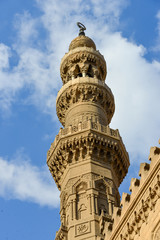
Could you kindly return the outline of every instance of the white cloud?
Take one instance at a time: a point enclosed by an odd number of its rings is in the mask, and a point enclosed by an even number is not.
[[[119,22],[119,18],[121,13],[124,9],[129,3],[129,1],[125,0],[119,0],[121,1],[115,0],[108,0],[106,1],[102,0],[98,1],[94,0],[91,0],[92,6],[92,10],[94,14],[94,17],[99,18],[99,17],[103,18],[102,17],[106,20],[107,17],[107,20],[110,24],[113,23],[117,24]]]
[[[157,144],[159,136],[159,132],[157,130],[160,126],[160,116],[158,112],[158,107],[160,100],[159,90],[160,88],[160,73],[159,62],[147,62],[144,56],[145,50],[143,46],[138,46],[128,41],[122,37],[120,33],[113,34],[109,34],[104,37],[104,42],[107,46],[102,45],[102,51],[107,58],[108,70],[108,76],[106,80],[114,93],[116,104],[116,111],[111,125],[115,128],[119,128],[121,134],[125,141],[128,151],[132,154],[142,155],[136,160],[141,162],[145,156],[146,159],[149,152],[150,146],[153,144]],[[135,160],[132,155],[132,161]]]
[[[0,196],[7,199],[16,199],[24,201],[28,201],[36,203],[42,206],[57,207],[59,204],[59,192],[56,187],[54,182],[51,178],[49,172],[46,167],[40,168],[32,165],[27,159],[23,160],[24,158],[24,154],[22,158],[21,154],[18,156],[16,156],[16,159],[9,161],[0,157]]]
[[[10,51],[9,47],[8,47],[1,43],[0,46],[0,69],[5,69],[9,67],[9,61],[8,60],[10,55]]]
[[[25,11],[23,15],[17,14],[15,17],[14,27],[18,34],[18,42],[15,44],[26,44],[28,46],[30,44],[32,45],[33,40],[35,40],[38,35],[38,33],[37,28],[39,24],[38,19],[34,18],[30,15],[30,13]],[[21,47],[21,45],[18,46]]]
[[[52,115],[53,119],[55,119],[55,100],[57,91],[61,87],[61,83],[59,71],[60,61],[66,51],[71,40],[77,35],[78,31],[76,24],[77,21],[81,21],[87,24],[92,36],[95,30],[93,26],[97,22],[98,26],[102,28],[101,24],[106,18],[110,18],[110,22],[118,22],[119,17],[122,10],[127,4],[127,0],[108,0],[106,1],[102,0],[100,6],[93,0],[89,1],[85,5],[82,0],[70,1],[54,1],[49,0],[45,1],[37,0],[37,4],[43,13],[40,17],[32,17],[30,13],[25,11],[23,15],[17,14],[15,17],[15,29],[17,33],[16,39],[12,46],[9,47],[1,43],[0,54],[0,94],[1,92],[0,104],[1,110],[8,111],[10,110],[13,102],[16,101],[16,94],[25,88],[28,89],[28,96],[25,102],[35,105],[43,111]],[[10,59],[12,57],[12,50],[17,54],[18,62],[16,66],[10,65]],[[42,37],[41,29],[46,34],[46,38]],[[104,17],[99,21],[101,14]],[[108,28],[109,24],[104,27],[104,29]]]

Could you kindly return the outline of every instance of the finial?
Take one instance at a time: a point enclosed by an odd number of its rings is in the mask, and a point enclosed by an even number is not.
[[[87,29],[86,28],[82,23],[78,22],[77,21],[77,25],[80,29],[79,32],[79,36],[84,35],[85,37],[85,32],[83,32]]]

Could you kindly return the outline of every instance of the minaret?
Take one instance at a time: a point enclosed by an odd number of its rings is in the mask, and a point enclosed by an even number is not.
[[[105,230],[110,231],[112,226],[112,221],[113,207],[120,207],[120,196],[118,190],[120,184],[128,171],[129,163],[129,157],[118,131],[110,128],[109,125],[115,110],[114,97],[109,87],[105,84],[105,80],[107,73],[105,59],[96,48],[96,46],[92,39],[86,36],[84,32],[85,28],[83,24],[79,23],[80,31],[79,36],[72,41],[69,47],[69,51],[62,59],[60,69],[63,85],[58,94],[56,104],[57,113],[59,120],[65,128],[61,128],[50,148],[47,155],[47,163],[50,171],[56,183],[58,188],[61,192],[60,197],[60,210],[61,226],[56,235],[56,240],[66,239],[67,240],[82,240],[86,239],[95,240],[105,239]]]

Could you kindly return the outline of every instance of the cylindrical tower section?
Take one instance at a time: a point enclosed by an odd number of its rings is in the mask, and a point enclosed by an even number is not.
[[[96,46],[94,42],[88,37],[81,35],[74,39],[71,43],[69,47],[69,52],[62,58],[60,70],[63,83],[63,86],[59,92],[57,98],[56,104],[58,117],[63,126],[67,127],[70,125],[74,125],[80,122],[90,119],[94,122],[98,122],[104,125],[108,125],[110,122],[115,110],[114,99],[113,95],[109,87],[104,82],[107,74],[105,58],[96,50]]]
[[[114,112],[114,98],[112,93],[109,87],[103,82],[97,79],[88,77],[78,77],[78,78],[71,80],[64,85],[59,92],[57,98],[57,114],[59,119],[63,126],[67,127],[70,125],[74,125],[86,121],[90,119],[94,122],[98,122],[102,124],[102,125],[106,125],[110,123],[112,117]]]

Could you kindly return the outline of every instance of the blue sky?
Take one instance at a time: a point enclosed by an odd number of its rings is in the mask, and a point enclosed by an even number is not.
[[[137,177],[140,163],[148,160],[150,146],[158,145],[160,122],[159,106],[160,98],[160,0],[154,0],[90,0],[86,1],[76,0],[61,1],[55,0],[0,0],[0,137],[0,240],[45,240],[54,239],[54,235],[60,224],[59,217],[59,193],[50,174],[46,165],[46,154],[61,126],[56,115],[55,101],[57,93],[62,85],[59,72],[60,61],[64,54],[68,51],[68,47],[72,39],[76,37],[79,32],[75,22],[79,21],[87,26],[86,35],[92,38],[100,51],[106,59],[108,71],[106,82],[112,90],[115,97],[116,111],[110,126],[114,129],[118,128],[129,153],[131,165],[129,172],[119,191],[128,191],[131,177]]]

